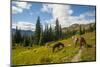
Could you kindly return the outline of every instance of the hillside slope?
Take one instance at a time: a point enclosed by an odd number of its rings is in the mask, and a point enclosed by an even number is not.
[[[77,48],[74,47],[73,42],[71,38],[67,38],[69,39],[60,40],[60,42],[62,42],[65,46],[66,47],[57,50],[56,48],[56,50],[53,54],[52,49],[51,47],[41,46],[35,46],[29,49],[28,47],[17,47],[14,49],[12,49],[12,64],[16,65],[20,65],[35,64],[40,64],[55,63],[59,63],[68,62],[72,62],[72,59],[78,54],[80,49],[79,50],[79,46],[77,46]],[[83,48],[81,52],[82,52],[80,56],[81,60],[78,61],[92,61],[96,60],[96,53],[95,55],[96,51],[95,53],[96,49],[95,51],[96,46],[95,41],[95,32],[89,32],[91,33],[87,33],[83,35],[81,35],[85,38],[88,45],[86,49],[86,47]],[[47,43],[52,46],[54,43],[55,42],[49,42],[51,43]],[[77,60],[76,62],[78,62]]]

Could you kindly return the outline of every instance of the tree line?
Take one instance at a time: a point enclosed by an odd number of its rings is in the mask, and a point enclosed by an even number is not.
[[[21,31],[20,33],[21,29],[20,31],[16,25],[16,30],[14,34],[12,34],[12,45],[15,46],[16,44],[20,44],[20,46],[31,46],[32,48],[33,44],[36,45],[43,45],[48,42],[52,41],[56,41],[61,39],[62,37],[62,31],[60,23],[59,25],[59,21],[57,18],[55,22],[56,22],[56,25],[54,29],[53,29],[51,25],[46,24],[45,27],[44,31],[43,28],[43,27],[41,23],[40,22],[40,17],[38,17],[36,23],[35,34],[33,35],[28,36],[26,35],[21,35]]]
[[[55,26],[53,29],[52,26],[47,24],[45,25],[45,29],[43,29],[43,26],[40,22],[40,17],[38,17],[36,23],[35,34],[28,36],[26,32],[26,35],[22,35],[20,31],[22,30],[19,30],[17,26],[16,25],[16,30],[14,34],[12,34],[12,46],[17,46],[15,45],[27,47],[28,46],[32,47],[34,45],[32,44],[37,45],[41,45],[39,46],[44,45],[45,45],[45,43],[53,41],[57,41],[62,39],[70,37],[76,34],[83,35],[81,34],[85,34],[86,31],[84,27],[83,29],[81,25],[79,26],[79,30],[78,31],[76,30],[69,31],[71,30],[67,29],[67,32],[63,32],[62,29],[61,24],[60,26],[59,21],[57,18],[55,21]],[[91,32],[95,30],[95,27],[94,29],[95,25],[94,26],[93,28],[90,24],[89,31],[90,32]]]

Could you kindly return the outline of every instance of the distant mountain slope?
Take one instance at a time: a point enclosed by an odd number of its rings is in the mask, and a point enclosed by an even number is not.
[[[70,32],[74,30],[78,31],[79,29],[79,24],[72,24],[71,26],[62,28],[63,33],[64,32],[67,32],[67,30]],[[35,32],[30,30],[20,30],[21,34],[24,35],[34,35]],[[95,25],[95,23],[90,23],[88,24],[81,24],[81,26],[83,29],[84,27],[86,31],[89,30],[91,24],[91,27],[94,27]],[[12,34],[14,34],[16,30],[14,29],[12,29]]]
[[[28,30],[20,30],[22,36],[23,35],[34,35],[34,31]],[[12,34],[15,34],[16,30],[17,29],[12,29]]]
[[[75,30],[78,31],[79,29],[79,24],[72,24],[72,25],[68,27],[65,27],[61,30],[64,32],[68,31],[67,30],[71,31]],[[95,26],[95,23],[90,23],[88,24],[80,24],[83,29],[84,27],[86,31],[89,30],[90,24],[92,28],[93,27]]]

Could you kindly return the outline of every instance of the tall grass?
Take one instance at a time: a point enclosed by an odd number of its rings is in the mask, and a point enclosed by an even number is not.
[[[56,63],[71,62],[72,58],[77,54],[79,50],[79,46],[78,45],[75,49],[73,42],[71,38],[67,38],[69,39],[61,40],[59,41],[62,42],[65,46],[64,48],[56,49],[54,53],[52,52],[52,45],[56,42],[52,42],[48,43],[51,47],[41,46],[33,46],[32,48],[28,49],[28,47],[17,47],[14,49],[12,49],[12,64],[15,65],[20,65],[35,64],[41,64]],[[93,46],[92,47],[88,47],[83,49],[82,52],[82,57],[81,55],[82,61],[89,61],[97,59],[95,57],[95,47],[93,45],[96,45],[95,44],[95,34],[94,32],[92,33],[87,33],[81,36],[85,36],[84,37],[89,45],[91,45]]]

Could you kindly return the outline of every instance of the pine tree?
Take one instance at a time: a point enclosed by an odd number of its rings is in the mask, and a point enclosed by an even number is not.
[[[19,31],[17,26],[16,25],[16,30],[14,38],[15,38],[15,43],[21,43],[21,39],[22,41],[20,30]]]
[[[38,17],[36,25],[35,36],[35,44],[39,44],[40,37],[41,33],[41,28],[40,17]]]
[[[49,39],[48,37],[49,41],[53,41],[54,39],[52,38],[54,38],[53,34],[53,30],[51,26],[50,24],[49,31],[48,30],[49,34],[48,32]]]
[[[30,47],[34,46],[32,45],[33,43],[32,36],[33,35],[29,36],[30,46]]]
[[[29,37],[28,36],[24,36],[24,47],[25,47],[29,46],[30,42]]]
[[[59,31],[60,35],[59,33],[60,37],[61,39],[62,37],[62,29],[60,24]]]
[[[41,25],[41,31],[40,36],[39,45],[43,45],[44,43],[44,36],[43,31],[43,27]]]
[[[59,27],[59,23],[58,19],[56,19],[56,23],[55,30],[55,40],[59,40],[60,38],[60,32]]]
[[[48,33],[49,35],[48,26],[46,23],[44,33],[44,41],[45,43],[49,41],[48,37],[49,37]]]

